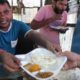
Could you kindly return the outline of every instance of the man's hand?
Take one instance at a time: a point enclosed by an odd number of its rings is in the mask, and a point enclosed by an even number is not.
[[[62,49],[61,49],[60,45],[54,44],[50,42],[47,44],[47,49],[52,51],[53,52],[57,54],[62,53]]]
[[[55,53],[58,52],[62,52],[61,47],[58,45],[54,43],[54,44],[47,40],[45,36],[41,35],[40,33],[33,30],[32,30],[27,34],[29,35],[24,37],[27,37],[32,38],[36,43],[37,44],[43,47],[48,49],[49,50],[50,50]]]
[[[78,59],[79,55],[76,53],[71,52],[67,51],[66,51],[62,53],[62,55],[67,56],[68,59],[66,64],[64,65],[63,70],[66,70],[78,67]]]
[[[19,71],[19,67],[20,61],[13,55],[9,53],[5,52],[4,52],[0,55],[2,55],[2,61],[4,66],[8,71],[13,72]]]

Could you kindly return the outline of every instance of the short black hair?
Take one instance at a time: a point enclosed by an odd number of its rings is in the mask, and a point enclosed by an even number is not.
[[[6,3],[11,9],[11,7],[9,3],[8,0],[0,0],[0,4],[4,5],[2,4]]]

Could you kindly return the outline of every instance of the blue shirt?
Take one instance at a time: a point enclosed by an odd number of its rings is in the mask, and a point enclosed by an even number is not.
[[[11,27],[8,31],[4,32],[0,30],[0,49],[3,49],[13,54],[15,54],[15,49],[18,39],[20,36],[24,36],[25,33],[29,30],[30,30],[30,27],[22,22],[21,21],[13,20],[11,26],[9,27]]]
[[[26,32],[30,30],[30,27],[24,23],[20,21],[14,20],[12,20],[12,21],[8,30],[9,31],[4,31],[0,30],[0,49],[2,49],[10,53],[15,54],[15,50],[17,42],[19,38],[19,37],[24,36]],[[19,75],[16,74],[18,73],[11,73],[5,70],[1,64],[0,66],[0,79],[2,77],[7,78],[5,77],[11,78],[15,78],[19,76]]]

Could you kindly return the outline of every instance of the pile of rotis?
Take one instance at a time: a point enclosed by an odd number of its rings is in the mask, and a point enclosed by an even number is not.
[[[47,50],[43,49],[43,51],[38,51],[37,53],[37,50],[35,54],[34,51],[31,55],[31,61],[30,59],[31,63],[38,64],[42,67],[45,68],[47,68],[52,65],[56,63],[57,59],[56,61],[56,56],[51,52]]]

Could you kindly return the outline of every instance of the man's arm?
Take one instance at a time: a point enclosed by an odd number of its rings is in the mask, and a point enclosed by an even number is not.
[[[26,35],[25,36],[25,37],[33,40],[34,42],[35,40],[35,43],[41,46],[50,50],[54,52],[57,51],[57,52],[60,51],[61,53],[61,47],[59,46],[55,46],[55,44],[53,44],[50,42],[42,35],[38,32],[34,31],[36,30],[32,30]]]
[[[45,20],[43,19],[42,21],[38,21],[34,19],[33,20],[30,25],[31,25],[31,28],[34,29],[38,29],[44,26],[49,26],[47,25],[55,20],[52,18],[50,18]]]
[[[61,19],[61,15],[54,15],[54,16],[48,19],[44,19],[43,17],[43,20],[39,21],[38,21],[34,19],[32,20],[31,24],[30,24],[32,29],[38,29],[44,26],[48,26],[48,25],[56,20],[57,20]],[[65,23],[61,24],[61,25],[65,25],[63,24]]]

